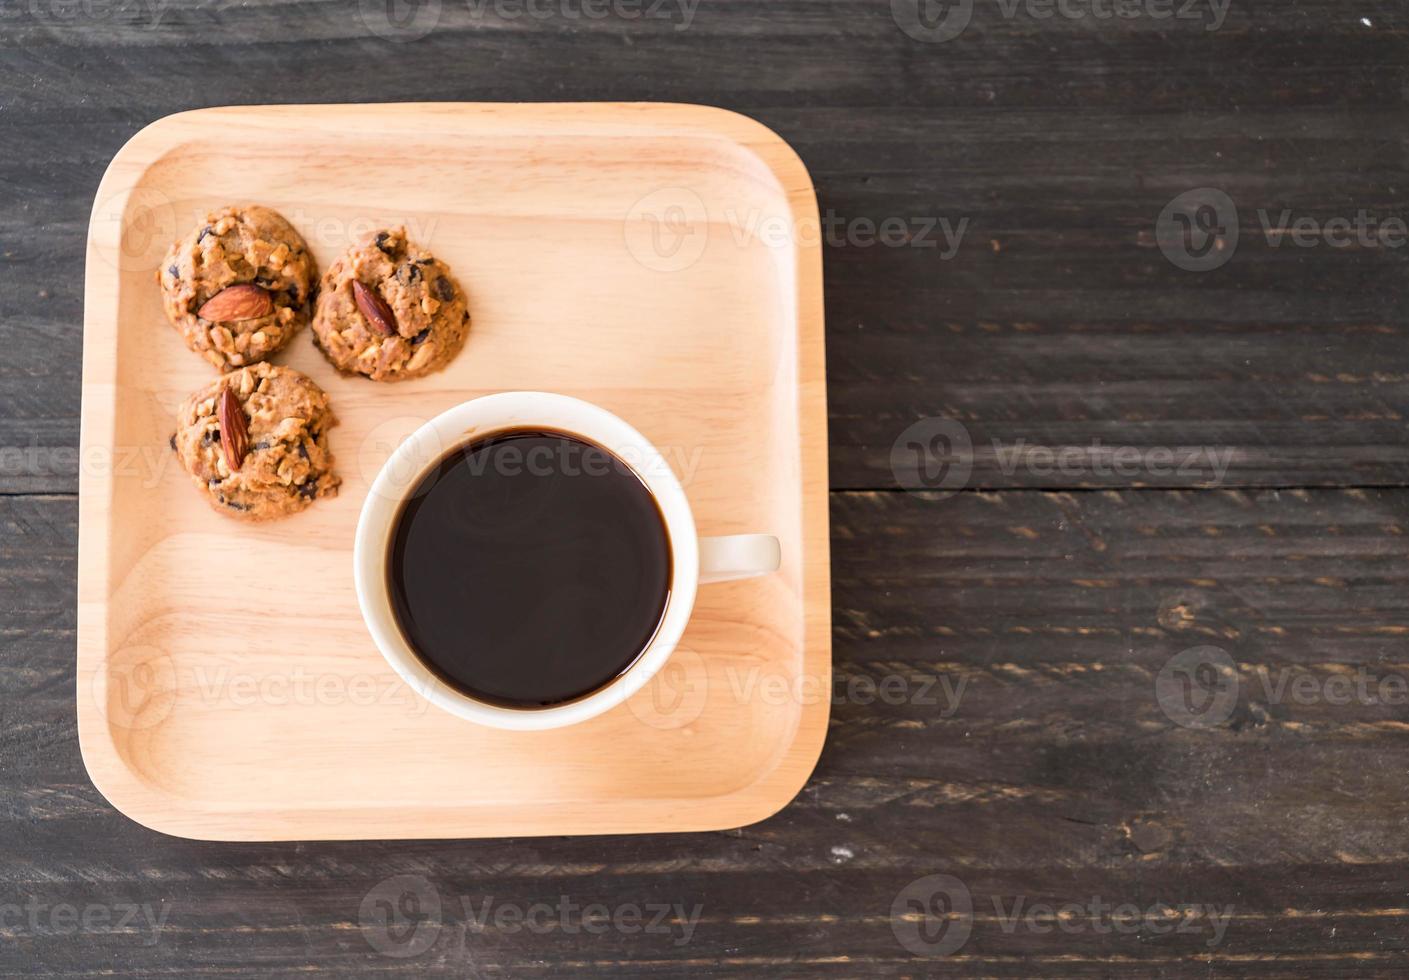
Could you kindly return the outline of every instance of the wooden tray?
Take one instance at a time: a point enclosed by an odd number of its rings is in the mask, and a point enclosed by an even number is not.
[[[830,626],[821,259],[815,196],[803,164],[781,139],[757,122],[716,108],[660,104],[409,104],[223,108],[183,113],[150,125],[121,149],[100,185],[88,237],[83,388],[77,704],[81,750],[94,783],[117,808],[148,827],[191,838],[233,840],[516,836],[705,830],[741,826],[775,813],[800,790],[821,751],[830,700]],[[622,416],[671,456],[705,535],[766,530],[782,539],[781,574],[703,588],[681,648],[664,671],[629,704],[581,726],[536,734],[483,729],[431,708],[399,683],[366,634],[352,591],[353,525],[369,483],[394,445],[420,423],[468,397],[525,387],[585,397]],[[341,423],[332,433],[342,494],[284,522],[247,526],[208,510],[166,447],[179,399],[213,375],[163,320],[153,274],[167,244],[212,207],[245,200],[268,204],[291,218],[324,269],[351,240],[380,225],[401,224],[456,270],[468,291],[474,324],[465,350],[442,374],[389,386],[337,375],[302,333],[275,360],[307,372],[329,392]]]

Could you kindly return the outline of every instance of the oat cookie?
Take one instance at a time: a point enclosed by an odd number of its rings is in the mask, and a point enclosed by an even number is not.
[[[332,264],[322,279],[313,320],[314,344],[342,371],[359,373],[378,381],[397,381],[421,376],[443,367],[462,347],[470,321],[464,294],[444,263],[407,239],[404,228],[377,231],[365,242],[351,248]]]
[[[170,247],[157,274],[167,318],[181,332],[188,346],[222,371],[263,360],[284,345],[308,320],[311,303],[310,289],[316,280],[315,264],[302,237],[282,215],[259,205],[242,205],[211,212],[203,222]]]
[[[340,480],[333,472],[327,430],[336,423],[327,395],[309,377],[291,368],[260,363],[228,373],[190,395],[177,410],[178,428],[170,442],[181,464],[218,512],[253,522],[277,518],[305,509],[316,498],[336,495]]]

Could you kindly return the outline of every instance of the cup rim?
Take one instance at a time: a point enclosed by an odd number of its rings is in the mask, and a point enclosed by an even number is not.
[[[363,621],[383,658],[412,689],[437,707],[466,720],[501,729],[524,731],[552,729],[585,721],[618,706],[644,687],[668,660],[682,636],[696,597],[699,561],[697,529],[683,488],[661,452],[631,425],[602,407],[575,397],[542,391],[507,391],[482,396],[459,403],[422,424],[396,447],[381,467],[366,496],[356,526],[353,554],[355,589]],[[600,445],[632,469],[654,497],[665,525],[672,561],[669,597],[654,636],[629,667],[608,684],[573,701],[542,708],[507,707],[478,700],[450,686],[424,664],[401,633],[392,609],[386,577],[387,552],[392,528],[409,492],[436,461],[458,448],[502,429],[536,426],[575,435]]]

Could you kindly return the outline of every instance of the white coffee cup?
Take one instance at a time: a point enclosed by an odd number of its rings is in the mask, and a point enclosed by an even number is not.
[[[779,569],[781,548],[777,538],[763,533],[700,538],[685,493],[663,455],[629,424],[598,406],[560,394],[520,391],[483,396],[457,405],[421,426],[396,448],[379,472],[364,503],[357,525],[354,552],[355,585],[363,618],[379,651],[406,683],[437,707],[467,720],[506,730],[543,730],[578,723],[608,711],[637,693],[669,659],[684,631],[694,603],[697,585],[763,575]],[[663,517],[673,559],[669,599],[654,638],[628,669],[604,687],[574,701],[543,708],[513,708],[479,701],[445,683],[420,660],[402,634],[392,608],[387,577],[388,546],[402,503],[436,462],[451,451],[507,428],[540,428],[572,434],[604,448],[629,466],[653,494]]]

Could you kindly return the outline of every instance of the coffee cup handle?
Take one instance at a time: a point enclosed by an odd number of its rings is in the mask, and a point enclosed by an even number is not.
[[[780,567],[781,557],[780,542],[775,536],[764,534],[743,534],[699,538],[700,571],[699,580],[702,584],[754,577],[774,572]]]

